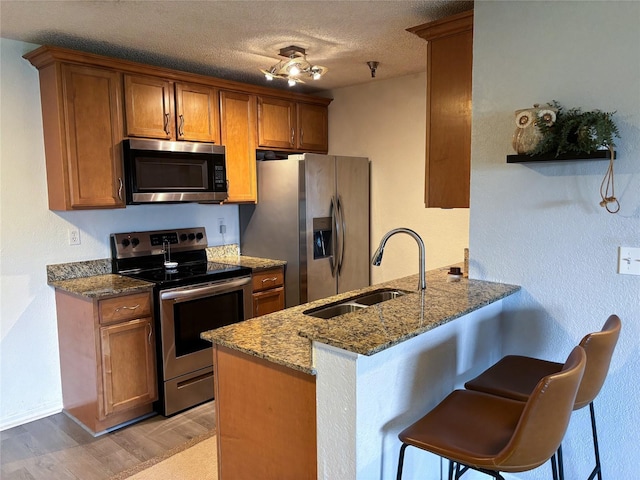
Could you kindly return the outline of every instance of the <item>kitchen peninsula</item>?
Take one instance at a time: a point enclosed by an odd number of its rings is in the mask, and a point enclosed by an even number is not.
[[[220,478],[362,479],[393,478],[397,460],[398,432],[431,408],[449,392],[499,358],[499,322],[503,299],[518,292],[518,286],[466,279],[448,283],[446,270],[434,270],[427,273],[427,289],[422,292],[415,291],[419,279],[415,275],[331,297],[204,333],[201,337],[214,343],[214,368]],[[381,289],[401,290],[406,294],[328,320],[311,316],[303,312]],[[405,476],[412,479],[410,471],[424,470],[431,457],[406,459]]]

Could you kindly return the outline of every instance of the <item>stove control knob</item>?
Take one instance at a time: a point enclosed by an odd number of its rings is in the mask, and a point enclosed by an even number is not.
[[[139,239],[134,237],[134,238],[131,239],[131,245],[132,243],[133,247],[136,247],[140,243]]]
[[[187,238],[187,234],[184,234],[184,233],[180,235],[180,241],[184,242],[185,241],[186,241],[188,237]]]
[[[196,235],[197,240],[202,240],[203,238],[203,234],[200,232],[199,231]]]
[[[191,233],[187,236],[189,236],[189,240],[192,240],[192,242],[195,238],[195,234],[193,233]]]
[[[129,239],[125,238],[126,239],[123,239],[121,243],[123,247],[127,247],[131,244],[130,243]]]

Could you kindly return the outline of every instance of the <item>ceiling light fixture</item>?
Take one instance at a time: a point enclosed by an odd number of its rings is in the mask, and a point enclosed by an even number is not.
[[[278,78],[287,80],[289,86],[293,86],[299,83],[305,83],[303,78],[310,78],[314,80],[318,80],[327,72],[328,68],[318,65],[312,65],[307,61],[305,49],[297,46],[291,46],[280,49],[279,55],[286,58],[288,60],[281,60],[267,70],[261,68],[260,70],[268,81]]]

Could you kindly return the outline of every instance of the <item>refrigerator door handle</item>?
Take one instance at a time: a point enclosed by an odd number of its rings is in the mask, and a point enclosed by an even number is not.
[[[338,214],[338,220],[340,224],[340,231],[338,239],[339,256],[337,272],[339,276],[341,273],[344,258],[345,246],[345,235],[346,225],[341,201],[339,196],[337,196],[337,200],[336,202]]]
[[[338,210],[336,202],[336,199],[333,195],[331,198],[330,213],[332,225],[331,242],[331,248],[330,265],[332,277],[336,278],[338,267],[338,262],[337,247],[338,241],[337,237],[338,223]]]

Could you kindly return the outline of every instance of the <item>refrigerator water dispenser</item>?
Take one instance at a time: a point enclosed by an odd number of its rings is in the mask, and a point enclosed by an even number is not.
[[[332,221],[331,217],[317,217],[313,219],[313,259],[319,259],[329,257],[332,255],[332,235],[333,231],[332,226]]]

